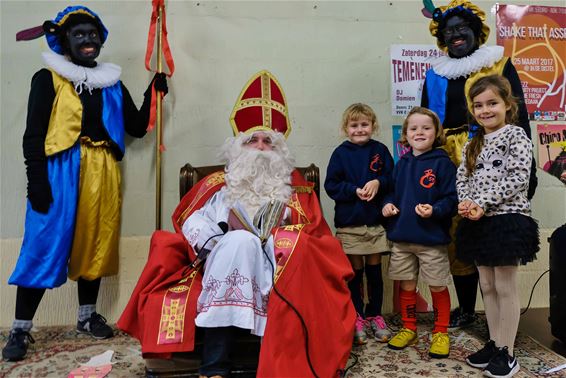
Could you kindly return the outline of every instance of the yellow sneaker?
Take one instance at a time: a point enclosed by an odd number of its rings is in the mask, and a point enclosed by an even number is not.
[[[445,358],[449,356],[450,348],[450,340],[448,334],[441,332],[437,332],[432,335],[432,342],[429,351],[429,356],[433,358]]]
[[[399,350],[411,345],[415,344],[418,340],[417,334],[416,332],[406,328],[402,328],[388,343],[388,347],[391,349]]]

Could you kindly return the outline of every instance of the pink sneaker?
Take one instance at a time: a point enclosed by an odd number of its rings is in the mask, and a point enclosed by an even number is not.
[[[367,343],[367,339],[366,335],[365,328],[367,322],[359,315],[358,314],[355,323],[354,341],[354,345],[363,345]]]
[[[378,315],[374,317],[367,317],[366,321],[369,325],[368,330],[375,339],[377,341],[385,343],[389,341],[392,335],[387,326],[383,317]]]

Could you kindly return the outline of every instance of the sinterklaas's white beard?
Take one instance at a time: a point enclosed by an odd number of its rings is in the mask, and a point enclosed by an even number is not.
[[[253,217],[261,205],[271,200],[278,200],[286,203],[292,194],[291,181],[291,174],[293,170],[293,164],[277,151],[262,151],[246,148],[242,148],[238,156],[228,164],[226,172],[226,194],[225,199],[227,207],[232,207],[237,201],[244,206],[249,216]]]

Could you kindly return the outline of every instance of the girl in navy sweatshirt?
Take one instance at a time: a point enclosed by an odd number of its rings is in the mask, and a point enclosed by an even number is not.
[[[438,116],[430,110],[422,107],[415,107],[409,113],[403,125],[401,143],[411,147],[411,151],[404,155],[394,168],[390,193],[385,197],[382,215],[390,218],[387,228],[387,236],[393,243],[389,269],[389,275],[391,279],[400,281],[400,298],[403,327],[387,344],[392,349],[402,349],[418,341],[416,322],[416,291],[418,276],[430,287],[435,315],[435,321],[429,355],[434,358],[448,357],[450,348],[447,330],[450,314],[450,298],[447,286],[450,281],[450,272],[447,247],[451,239],[449,233],[451,218],[456,212],[458,198],[455,184],[456,168],[445,151],[436,147],[443,145],[445,138]]]
[[[367,343],[366,332],[380,342],[387,342],[391,335],[381,314],[383,295],[383,286],[380,254],[389,251],[380,211],[383,195],[388,191],[393,164],[393,160],[389,151],[385,145],[370,137],[377,132],[378,126],[376,115],[369,105],[357,103],[348,107],[344,112],[341,129],[349,138],[335,149],[330,160],[324,185],[327,193],[335,202],[335,217],[336,237],[340,240],[355,273],[354,279],[349,282],[352,300],[358,314],[355,327],[354,343],[358,345]],[[368,304],[364,307],[363,283],[364,263],[368,289]]]

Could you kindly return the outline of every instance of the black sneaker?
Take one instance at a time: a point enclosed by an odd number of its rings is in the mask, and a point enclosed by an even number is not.
[[[450,316],[450,320],[448,328],[450,329],[454,329],[466,327],[472,324],[477,320],[477,316],[474,312],[470,313],[462,311],[460,306],[451,312]]]
[[[466,359],[466,361],[470,366],[478,368],[482,368],[482,369],[487,367],[490,361],[499,351],[499,350],[496,346],[494,341],[490,340],[484,345],[483,348],[476,352],[470,355]]]
[[[29,332],[25,331],[20,328],[15,328],[10,332],[8,341],[2,350],[2,356],[4,360],[9,361],[19,361],[23,359],[26,355],[28,347],[30,343],[35,343],[35,341]]]
[[[97,339],[105,339],[113,337],[113,331],[111,327],[106,324],[107,320],[101,315],[95,312],[93,312],[90,317],[90,318],[84,321],[77,321],[77,331],[80,333],[87,334]]]
[[[511,377],[517,373],[521,369],[515,356],[510,356],[508,352],[508,348],[506,346],[500,349],[499,349],[495,356],[491,359],[484,371],[484,375],[488,377],[497,378],[507,378]]]

